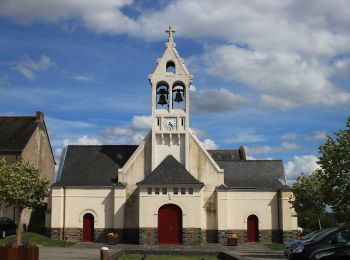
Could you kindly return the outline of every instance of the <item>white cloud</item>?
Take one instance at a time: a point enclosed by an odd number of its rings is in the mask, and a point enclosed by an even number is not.
[[[294,156],[292,161],[288,161],[284,166],[287,180],[290,181],[296,180],[297,177],[302,173],[305,175],[309,175],[317,169],[319,168],[318,164],[317,163],[318,159],[316,156],[312,155],[304,155],[302,156]]]
[[[31,59],[32,58],[27,57],[23,58],[19,61],[18,61],[16,65],[16,69],[25,77],[30,80],[34,80],[36,77],[35,71],[36,72],[49,70],[48,69],[55,64],[54,63],[49,57],[45,55],[41,55],[40,59],[36,62]]]
[[[206,139],[202,141],[201,140],[201,145],[202,145],[204,149],[209,150],[213,150],[218,149],[218,145],[212,140],[207,138],[208,139]]]
[[[225,140],[226,143],[252,143],[265,141],[267,137],[261,134],[257,134],[254,130],[248,129],[237,129],[230,137],[230,138]]]
[[[327,134],[327,133],[323,131],[316,131],[311,137],[312,139],[317,140],[324,140],[325,142]]]
[[[298,144],[286,142],[284,142],[277,146],[261,145],[249,147],[245,147],[247,154],[249,154],[251,156],[253,154],[266,154],[276,152],[287,152],[295,150],[299,148],[300,147]]]
[[[198,55],[197,60],[192,61],[212,75],[232,81],[243,83],[257,93],[261,105],[286,110],[306,105],[315,106],[333,106],[350,104],[350,91],[337,86],[331,79],[337,75],[343,75],[349,79],[349,69],[350,35],[347,30],[350,26],[350,12],[349,3],[343,0],[275,1],[266,1],[222,0],[218,2],[210,0],[187,0],[169,1],[155,7],[131,0],[75,0],[48,1],[44,0],[2,0],[0,4],[0,14],[12,17],[22,22],[28,22],[36,20],[70,22],[79,19],[84,26],[98,33],[115,34],[126,33],[135,37],[151,40],[165,39],[164,28],[170,24],[174,25],[179,36],[198,40],[201,37],[205,52]],[[28,67],[18,67],[19,71],[30,80],[35,78],[35,70]],[[218,106],[218,111],[227,111],[236,108],[231,101],[227,106],[223,105]],[[122,11],[126,6],[137,13],[133,18]],[[208,44],[207,38],[215,39],[215,44]],[[233,96],[236,103],[243,100],[238,96]],[[215,111],[211,106],[208,111]],[[202,112],[204,107],[199,106]]]
[[[122,144],[139,144],[145,137],[149,131],[152,125],[152,117],[148,115],[143,115],[141,116],[134,116],[130,124],[126,124],[122,126],[116,127],[108,127],[102,130],[102,135],[103,139],[107,142],[112,142]]]
[[[241,105],[247,103],[246,99],[238,95],[232,93],[226,89],[221,88],[219,89],[212,89],[196,91],[192,93],[191,98],[191,112],[195,113],[208,112],[223,112],[233,110]]]
[[[88,135],[84,135],[74,140],[70,140],[72,139],[67,138],[62,141],[63,147],[67,146],[68,145],[100,145],[102,144],[97,138],[91,137],[86,136]]]
[[[144,115],[140,116],[134,116],[132,120],[132,123],[133,127],[143,129],[150,129],[152,126],[152,117],[151,115],[145,116],[147,115]]]
[[[331,74],[331,69],[325,64],[318,60],[308,58],[296,53],[272,51],[263,51],[240,48],[233,44],[221,46],[208,52],[204,57],[208,73],[233,81],[240,81],[261,94],[260,101],[263,106],[276,107],[282,110],[291,109],[301,105],[312,105],[316,106],[323,105],[331,106],[349,104],[350,102],[350,93],[337,88],[327,79]]]
[[[299,134],[292,132],[288,132],[290,133],[287,133],[279,137],[281,138],[278,139],[285,141],[293,140],[298,138],[299,136]]]
[[[81,75],[75,75],[77,76],[73,76],[73,79],[77,81],[88,82],[86,81],[91,81],[92,79],[92,78],[87,76]]]

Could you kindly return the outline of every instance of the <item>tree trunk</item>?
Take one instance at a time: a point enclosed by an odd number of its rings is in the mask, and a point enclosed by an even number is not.
[[[322,228],[320,217],[320,214],[317,214],[317,218],[320,231]]]
[[[22,225],[21,217],[22,213],[22,209],[23,208],[19,207],[20,211],[19,209],[19,217],[18,226],[16,230],[16,246],[20,246],[21,245],[21,241]]]

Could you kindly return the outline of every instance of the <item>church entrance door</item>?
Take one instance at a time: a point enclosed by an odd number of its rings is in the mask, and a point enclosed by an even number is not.
[[[255,215],[250,215],[247,220],[247,238],[248,242],[258,242],[259,240],[259,232],[258,221],[258,217]]]
[[[94,218],[92,214],[88,213],[83,216],[83,242],[92,242],[94,237]]]
[[[158,213],[158,244],[181,244],[182,238],[182,212],[181,208],[173,204],[166,204],[159,208]]]

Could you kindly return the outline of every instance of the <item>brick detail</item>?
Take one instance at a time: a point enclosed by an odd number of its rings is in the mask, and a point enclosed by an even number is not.
[[[158,237],[157,228],[140,228],[139,231],[139,244],[144,245],[156,245],[158,242]]]
[[[197,245],[201,244],[202,237],[202,233],[200,228],[183,228],[182,231],[182,243],[185,245]]]

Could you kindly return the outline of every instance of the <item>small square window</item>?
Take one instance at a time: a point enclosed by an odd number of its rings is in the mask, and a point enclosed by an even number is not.
[[[147,189],[147,194],[152,194],[152,188],[150,187],[148,188]]]
[[[186,188],[181,188],[181,194],[185,194],[186,192]]]
[[[159,194],[160,190],[159,188],[155,188],[155,194]]]
[[[178,188],[173,188],[173,193],[177,195],[178,193]]]
[[[188,191],[188,193],[192,195],[193,193],[193,188],[189,188]]]
[[[162,194],[167,194],[167,188],[162,188]]]

